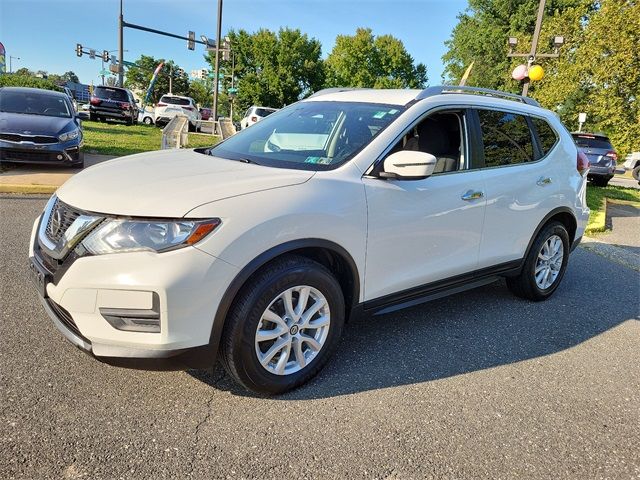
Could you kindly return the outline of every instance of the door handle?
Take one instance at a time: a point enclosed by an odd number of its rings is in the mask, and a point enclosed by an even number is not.
[[[481,191],[477,191],[469,190],[468,191],[464,193],[461,197],[462,200],[467,201],[477,200],[483,198],[485,194]]]
[[[552,179],[549,177],[541,177],[537,180],[536,184],[539,186],[544,186],[552,183]]]

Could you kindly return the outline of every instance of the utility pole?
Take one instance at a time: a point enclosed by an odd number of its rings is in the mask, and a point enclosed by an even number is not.
[[[212,110],[214,125],[211,133],[215,134],[215,127],[217,124],[218,96],[219,74],[219,66],[220,48],[221,38],[222,16],[222,12],[223,0],[218,0],[217,32],[216,33],[215,58],[214,77],[213,107]]]
[[[546,0],[540,0],[534,33],[532,41],[531,50],[529,54],[528,61],[528,65],[530,68],[535,60],[539,37],[543,19]],[[523,86],[522,96],[527,96],[530,84],[528,76]]]
[[[123,33],[123,0],[120,0],[120,10],[118,26],[119,30],[118,45],[119,54],[118,55],[118,83],[120,87],[123,87],[124,75],[123,66],[124,56]]]
[[[558,48],[564,44],[564,37],[560,36],[555,36],[553,41],[555,49],[555,53],[537,53],[537,51],[544,13],[546,2],[546,0],[540,0],[538,10],[537,17],[532,40],[531,49],[529,53],[513,53],[512,49],[518,44],[516,37],[509,37],[509,42],[510,50],[507,56],[510,57],[527,57],[527,65],[530,69],[537,57],[551,58],[555,58],[559,57]],[[530,85],[530,80],[528,76],[523,86],[522,96],[527,96]]]

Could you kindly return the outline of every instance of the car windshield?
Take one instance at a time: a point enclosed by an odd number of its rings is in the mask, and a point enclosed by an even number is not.
[[[247,161],[268,166],[314,170],[323,170],[330,169],[348,160],[364,147],[381,131],[396,119],[403,110],[403,107],[391,105],[351,102],[308,101],[297,103],[276,112],[266,118],[207,151],[212,155],[228,159]]]
[[[113,100],[126,102],[129,101],[128,96],[125,90],[118,89],[112,88],[96,87],[94,96],[106,100]]]
[[[605,149],[612,150],[613,148],[608,138],[606,137],[599,137],[592,135],[573,135],[576,145],[581,148],[598,149]]]
[[[10,113],[26,114],[68,118],[72,116],[65,97],[44,91],[40,92],[22,91],[8,91],[0,88],[0,111]]]
[[[177,105],[186,106],[190,105],[190,100],[186,98],[172,97],[168,96],[164,96],[160,98],[160,103],[165,103]]]

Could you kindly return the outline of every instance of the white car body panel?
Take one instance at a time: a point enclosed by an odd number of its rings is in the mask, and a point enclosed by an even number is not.
[[[202,204],[225,198],[238,196],[256,191],[272,189],[306,182],[315,172],[272,168],[217,158],[190,150],[164,150],[123,157],[98,164],[75,175],[60,188],[57,193],[60,199],[73,206],[79,206],[86,211],[132,216],[178,218]]]
[[[194,246],[163,253],[135,252],[79,257],[56,284],[47,285],[48,296],[70,313],[82,334],[93,343],[95,355],[132,357],[207,344],[219,306],[228,287],[249,264],[266,252],[287,243],[312,239],[339,245],[354,262],[359,280],[358,304],[451,277],[522,258],[537,227],[549,212],[559,208],[569,209],[577,220],[576,238],[582,237],[589,213],[585,200],[586,177],[576,171],[576,148],[568,133],[551,113],[535,107],[496,98],[449,93],[417,101],[349,161],[333,170],[306,170],[269,167],[218,158],[191,150],[164,150],[107,161],[76,174],[56,192],[61,201],[84,211],[122,216],[164,218],[222,219],[215,231]],[[494,107],[543,117],[558,131],[562,143],[544,159],[528,164],[438,174],[421,180],[376,179],[367,174],[383,154],[414,121],[436,108],[472,106]],[[161,334],[115,330],[100,314],[99,308],[148,308],[152,291],[160,297]],[[417,90],[365,90],[327,93],[304,101],[354,101],[404,105],[416,98]],[[468,202],[460,198],[468,190],[481,190],[485,197]],[[38,234],[34,225],[29,252],[32,257]],[[300,137],[300,145],[316,144],[318,139]],[[547,175],[553,181],[540,187],[536,181]]]

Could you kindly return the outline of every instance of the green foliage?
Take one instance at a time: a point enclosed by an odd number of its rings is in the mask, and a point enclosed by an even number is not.
[[[24,87],[37,88],[57,91],[61,91],[62,89],[49,79],[44,79],[32,76],[13,74],[4,74],[0,76],[0,87],[7,86]]]
[[[141,125],[129,126],[122,124],[114,124],[83,121],[84,146],[85,152],[123,156],[143,152],[161,149],[162,130],[154,126]],[[189,133],[188,138],[188,148],[194,148],[216,144],[219,138],[208,135]]]
[[[640,67],[640,3],[627,0],[548,0],[537,53],[549,53],[553,50],[550,39],[555,35],[564,35],[565,41],[558,59],[537,59],[545,70],[545,79],[532,84],[530,94],[545,107],[557,112],[569,129],[576,129],[578,112],[587,112],[588,118],[585,130],[606,132],[621,155],[640,149]],[[522,58],[508,59],[507,37],[514,36],[518,38],[517,52],[528,52],[536,19],[538,0],[470,0],[468,9],[459,16],[459,22],[446,44],[449,51],[443,56],[446,82],[457,84],[467,66],[474,60],[474,66],[467,85],[491,88],[519,93],[522,84],[511,79],[511,72],[515,66],[526,61]]]
[[[28,76],[33,76],[33,72],[31,72],[28,68],[24,67],[20,68],[14,72],[15,75]]]
[[[231,85],[232,70],[237,80],[235,87],[239,89],[234,105],[234,111],[241,112],[252,105],[279,107],[292,103],[322,87],[324,77],[321,56],[321,45],[319,41],[304,34],[297,29],[282,28],[278,32],[262,29],[252,34],[244,30],[228,32],[233,48],[234,60],[220,61],[220,71],[225,77],[220,81],[222,92],[226,92]],[[223,115],[228,111],[228,99],[225,93],[221,93],[219,113]],[[206,58],[210,64],[213,72],[215,56],[214,52],[209,52]]]
[[[605,209],[606,205],[606,199],[619,200],[630,202],[640,202],[640,190],[636,189],[609,185],[608,187],[604,188],[588,185],[586,193],[586,198],[587,204],[590,210],[590,215],[587,227],[587,233],[603,232],[606,228],[606,213]]]
[[[158,59],[151,56],[141,55],[141,57],[135,62],[137,66],[128,68],[126,75],[125,86],[139,93],[142,98],[145,96],[154,72],[159,63],[166,62],[159,74],[152,93],[149,103],[157,103],[160,97],[169,92],[169,77],[172,76],[172,93],[176,95],[181,95],[185,96],[189,94],[189,84],[187,72],[179,73],[180,67],[170,60]]]
[[[391,35],[374,36],[371,29],[358,28],[354,36],[338,35],[335,46],[325,62],[326,68],[326,75],[325,86],[332,87],[400,88],[423,88],[428,81],[427,76],[426,66],[422,64],[414,65],[414,60],[406,50],[402,42]]]

